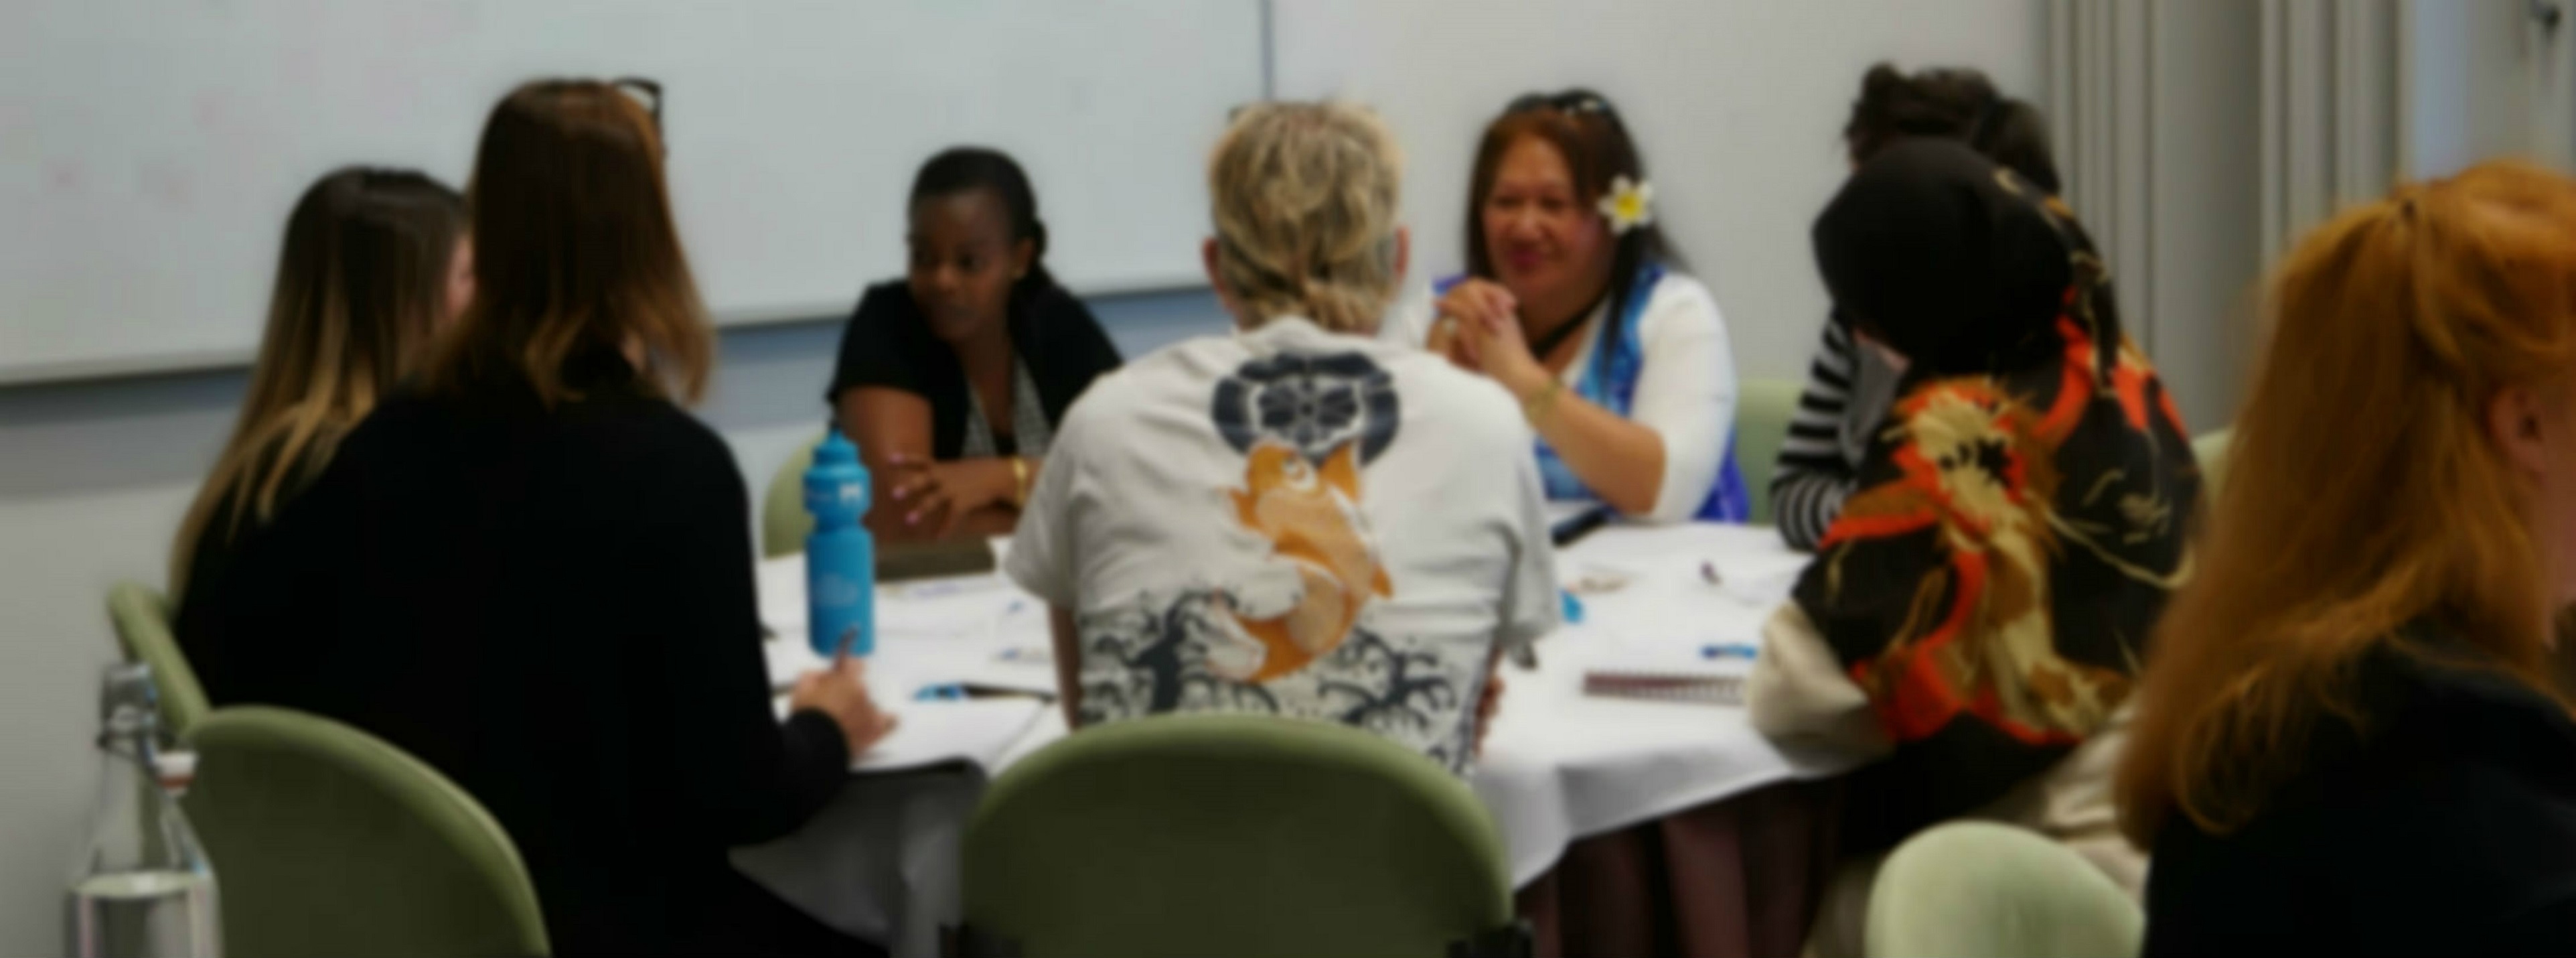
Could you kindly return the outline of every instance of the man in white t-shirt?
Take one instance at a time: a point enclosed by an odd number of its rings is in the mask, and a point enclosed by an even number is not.
[[[1478,709],[1500,653],[1554,629],[1558,608],[1542,491],[1519,407],[1502,389],[1429,353],[1373,338],[1404,261],[1391,144],[1372,116],[1342,105],[1268,104],[1245,111],[1221,143],[1210,168],[1218,235],[1207,244],[1208,268],[1241,331],[1169,346],[1097,381],[1067,415],[1026,505],[1006,571],[1053,606],[1068,710],[1078,726],[1177,711],[1254,712],[1348,724],[1385,736],[1462,772],[1478,743]]]

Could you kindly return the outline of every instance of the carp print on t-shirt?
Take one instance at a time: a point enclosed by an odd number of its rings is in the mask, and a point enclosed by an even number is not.
[[[1260,712],[1349,724],[1407,744],[1457,771],[1468,758],[1473,702],[1486,675],[1484,659],[1425,637],[1384,634],[1368,622],[1371,606],[1397,597],[1404,585],[1388,567],[1366,516],[1365,467],[1398,441],[1400,402],[1392,377],[1362,353],[1285,353],[1252,359],[1218,381],[1210,398],[1211,446],[1241,457],[1237,481],[1204,501],[1171,503],[1173,510],[1206,509],[1205,520],[1238,528],[1261,581],[1204,581],[1169,590],[1142,590],[1132,601],[1082,615],[1082,721],[1086,724],[1178,711]]]

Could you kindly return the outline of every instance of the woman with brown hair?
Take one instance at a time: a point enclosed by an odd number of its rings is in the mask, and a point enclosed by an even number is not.
[[[339,443],[424,357],[434,329],[448,324],[472,299],[471,262],[463,197],[417,171],[350,167],[328,174],[307,189],[288,218],[262,345],[238,424],[184,520],[172,554],[171,589],[184,598],[219,580],[237,541],[266,523],[328,464]],[[209,687],[221,681],[219,650],[191,647],[187,651]]]
[[[2271,289],[2272,342],[2237,421],[2230,472],[2212,513],[2201,571],[2163,617],[2117,788],[2125,831],[2156,858],[2148,886],[2147,953],[2576,954],[2576,740],[2553,615],[2576,601],[2576,227],[2576,181],[2524,165],[2489,163],[2447,180],[2405,186],[2316,230],[2280,265]]]
[[[224,595],[191,613],[187,627],[235,656],[218,701],[272,703],[333,717],[384,737],[457,780],[507,828],[526,859],[557,954],[868,953],[732,871],[727,847],[785,835],[838,790],[853,759],[889,730],[851,664],[800,679],[783,723],[772,714],[753,591],[747,493],[725,443],[675,404],[705,388],[713,341],[672,221],[655,118],[620,86],[583,80],[523,85],[494,107],[480,141],[471,193],[478,295],[415,387],[386,401],[344,442],[330,467],[235,558]]]
[[[1549,499],[1597,503],[1621,514],[1658,521],[1746,519],[1751,502],[1731,456],[1736,377],[1725,323],[1708,288],[1688,275],[1653,220],[1652,193],[1639,152],[1616,108],[1597,92],[1577,90],[1520,97],[1487,127],[1476,155],[1466,223],[1467,275],[1439,284],[1436,305],[1391,325],[1391,336],[1426,346],[1507,388],[1538,435],[1534,451]]]

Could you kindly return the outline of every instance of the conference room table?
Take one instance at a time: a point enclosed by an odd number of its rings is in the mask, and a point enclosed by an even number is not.
[[[1831,865],[1831,790],[1821,780],[1847,769],[1834,759],[1790,754],[1751,729],[1742,707],[1702,700],[1657,700],[1586,692],[1586,680],[1643,674],[1706,678],[1744,675],[1762,623],[1785,597],[1804,561],[1766,527],[1691,524],[1657,527],[1610,525],[1558,553],[1559,581],[1574,598],[1566,626],[1537,643],[1535,668],[1506,664],[1500,709],[1469,782],[1492,814],[1507,845],[1519,904],[1545,954],[1764,954],[1796,951]],[[1060,707],[1033,694],[955,696],[955,690],[1052,692],[1044,605],[993,574],[880,587],[877,645],[867,664],[870,689],[901,717],[896,733],[855,763],[851,784],[797,834],[734,853],[738,869],[823,921],[903,955],[936,955],[941,928],[960,921],[958,860],[961,835],[986,782],[1068,732]],[[802,556],[764,561],[758,576],[773,680],[781,685],[822,661],[806,646]]]

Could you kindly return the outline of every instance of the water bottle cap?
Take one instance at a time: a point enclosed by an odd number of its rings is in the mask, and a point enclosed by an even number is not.
[[[845,437],[835,425],[828,429],[826,437],[815,449],[813,461],[819,465],[855,465],[858,461],[858,448]]]

